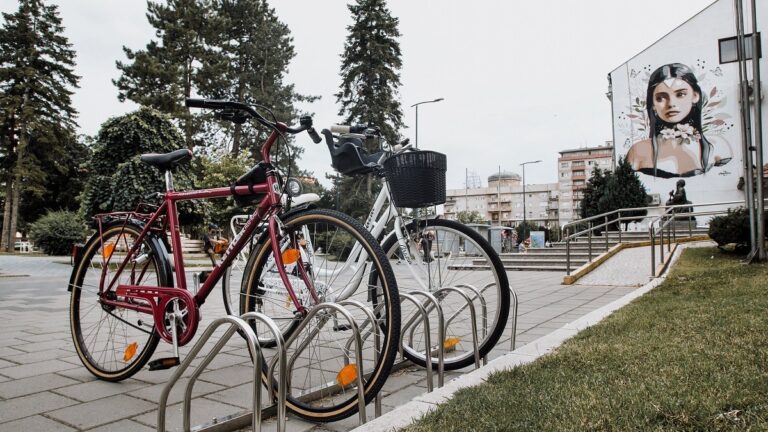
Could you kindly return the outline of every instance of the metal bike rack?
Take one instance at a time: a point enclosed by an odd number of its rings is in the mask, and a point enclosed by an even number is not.
[[[446,330],[450,324],[459,314],[462,311],[475,299],[479,299],[481,304],[481,313],[483,321],[483,339],[487,334],[487,304],[485,299],[482,295],[483,290],[479,290],[470,284],[460,284],[455,286],[455,288],[463,288],[472,291],[476,296],[468,301],[467,305],[458,310],[445,322]],[[487,355],[483,357],[483,365],[487,365]]]
[[[261,376],[263,357],[256,335],[246,321],[252,319],[260,321],[269,327],[275,336],[278,346],[281,363],[280,371],[281,377],[285,378],[285,355],[281,336],[278,328],[270,318],[252,311],[241,318],[233,316],[226,316],[213,321],[190,351],[183,362],[177,368],[164,388],[158,404],[157,432],[165,432],[165,416],[168,397],[172,388],[181,377],[216,329],[228,323],[229,327],[213,348],[208,353],[202,362],[195,369],[189,380],[185,389],[183,405],[183,423],[184,431],[191,431],[190,419],[192,391],[195,383],[200,375],[230,339],[233,334],[238,330],[243,334],[253,361],[253,412],[251,420],[251,428],[255,431],[260,430],[261,424]],[[277,400],[278,408],[278,431],[282,432],[285,428],[285,397]],[[285,387],[283,384],[278,392],[284,397]],[[220,428],[222,423],[216,422],[215,427]],[[210,428],[204,427],[197,430],[205,430]]]
[[[358,324],[347,310],[338,303],[323,302],[313,307],[299,325],[285,344],[286,349],[293,344],[301,333],[311,321],[319,312],[331,310],[336,312],[344,317],[350,325],[355,341],[355,355],[358,363],[357,368],[358,408],[360,425],[366,423],[366,413],[365,392],[363,380],[364,373],[363,368],[363,358],[362,353],[363,343]],[[290,373],[293,369],[293,366],[299,355],[309,344],[314,337],[330,318],[330,314],[327,319],[318,325],[311,335],[303,340],[289,360],[287,364],[287,385],[290,385]],[[268,376],[273,376],[275,366],[277,359],[273,358],[268,369]],[[267,383],[268,390],[270,394],[272,393],[271,380]]]
[[[422,318],[424,333],[425,355],[425,362],[427,374],[427,391],[432,393],[433,389],[432,351],[431,336],[428,313],[423,305],[411,294],[400,294],[401,305],[404,300],[407,300],[414,304]],[[438,345],[438,354],[441,358],[444,351],[442,339]],[[400,344],[401,350],[404,337],[404,332],[401,332],[400,339]],[[442,379],[439,379],[440,385],[442,387]],[[442,316],[442,311],[439,315]],[[415,325],[413,327],[415,330]]]
[[[381,335],[381,328],[376,324],[377,322],[373,309],[359,301],[351,299],[348,299],[338,303],[342,306],[353,306],[359,308],[366,314],[367,318],[363,325],[359,326],[358,329],[359,330],[368,323],[372,323],[372,327],[371,331],[374,335],[374,361],[377,362],[379,357],[379,351]],[[379,417],[382,413],[381,398],[380,391],[376,393],[374,408],[375,410],[374,417]],[[349,339],[345,347],[345,365],[350,364],[350,358],[348,354],[351,346],[355,339],[355,333]]]
[[[518,308],[519,304],[518,295],[516,291],[510,286],[509,290],[511,297],[511,305],[510,305],[512,314],[511,319],[512,319],[511,336],[510,347],[510,351],[514,351],[516,346],[516,336],[518,313]],[[484,293],[489,288],[497,284],[494,282],[487,284],[479,290],[480,294]],[[458,285],[458,287],[470,287],[469,285]],[[459,312],[464,309],[463,307]],[[453,319],[452,317],[449,321]]]
[[[438,359],[438,389],[444,386],[444,350],[445,328],[443,311],[439,301],[432,293],[421,291],[413,291],[407,294],[414,296],[421,296],[426,298],[425,303],[430,303],[433,309],[424,308],[427,314],[433,310],[436,311],[438,318],[438,327],[437,331],[439,341],[437,349]],[[401,342],[404,340],[404,332],[417,321],[415,314],[410,321],[404,325],[401,331]],[[410,335],[410,341],[413,342],[413,330]],[[402,356],[403,347],[401,343],[400,347]]]
[[[480,357],[477,336],[477,326],[476,311],[471,299],[465,292],[458,288],[454,287],[443,287],[434,292],[435,296],[449,292],[455,292],[465,299],[469,307],[471,324],[473,348],[475,363],[475,369],[480,368]]]

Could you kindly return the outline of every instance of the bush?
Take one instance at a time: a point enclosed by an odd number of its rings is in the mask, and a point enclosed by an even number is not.
[[[718,245],[721,248],[729,244],[736,244],[736,250],[740,252],[749,251],[750,239],[749,214],[745,208],[741,207],[736,209],[729,209],[727,215],[714,217],[710,221],[708,234]]]
[[[83,240],[86,234],[84,225],[81,219],[74,212],[64,211],[53,211],[40,218],[30,226],[29,236],[31,241],[49,255],[64,255],[69,254],[73,243]]]

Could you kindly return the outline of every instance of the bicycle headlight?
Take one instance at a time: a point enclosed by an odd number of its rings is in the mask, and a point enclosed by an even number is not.
[[[286,183],[286,191],[291,197],[295,197],[301,195],[303,191],[303,187],[301,183],[298,179],[294,178],[289,178]]]

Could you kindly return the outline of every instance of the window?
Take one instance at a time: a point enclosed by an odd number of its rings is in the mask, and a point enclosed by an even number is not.
[[[569,167],[569,163],[567,162],[561,162],[561,165],[560,163],[561,168],[567,168]]]
[[[735,35],[734,37],[725,38],[718,40],[719,48],[719,60],[720,64],[730,63],[738,61],[738,39]],[[752,36],[751,34],[745,35],[744,40],[745,49],[744,53],[747,60],[752,59]],[[760,33],[758,33],[758,58],[762,57],[761,48]]]

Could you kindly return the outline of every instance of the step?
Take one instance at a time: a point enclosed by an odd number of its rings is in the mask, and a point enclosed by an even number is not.
[[[513,266],[504,266],[505,270],[510,271],[548,271],[565,272],[566,268],[565,263],[561,265],[552,265],[522,266],[517,265]],[[460,265],[462,266],[449,265],[448,268],[452,270],[480,270],[485,271],[489,270],[489,266],[485,265]]]

